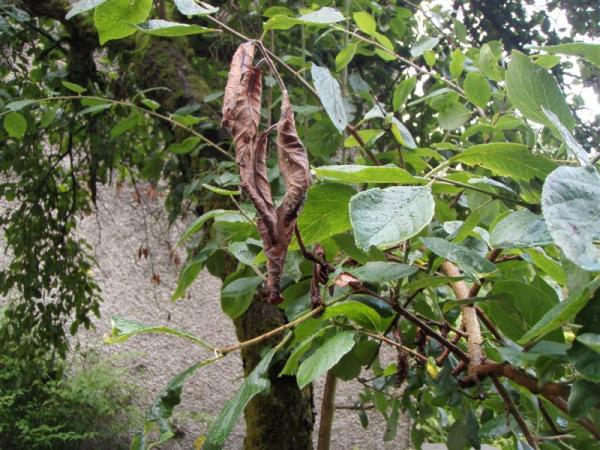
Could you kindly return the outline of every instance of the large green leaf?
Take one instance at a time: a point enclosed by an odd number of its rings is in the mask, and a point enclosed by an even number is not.
[[[197,25],[173,22],[162,20],[150,20],[136,26],[137,29],[149,35],[165,37],[171,37],[193,35],[213,32],[217,32],[217,30]]]
[[[206,261],[217,249],[217,243],[214,241],[210,242],[195,255],[193,259],[187,262],[181,271],[176,288],[172,296],[172,300],[174,301],[184,296],[187,290],[196,279],[203,268]]]
[[[587,43],[581,42],[572,42],[563,44],[538,47],[532,47],[554,54],[559,54],[580,56],[600,69],[600,44]]]
[[[506,75],[506,86],[509,98],[513,105],[527,118],[544,125],[551,126],[550,122],[543,112],[542,107],[553,112],[569,130],[573,129],[575,122],[568,105],[554,77],[541,67],[534,63],[524,54],[516,50],[512,52]]]
[[[278,14],[272,17],[265,23],[263,28],[265,32],[271,30],[287,30],[297,25],[328,26],[345,20],[345,17],[336,9],[328,7],[323,7],[321,9],[311,12],[300,17],[293,17]]]
[[[584,380],[577,380],[572,386],[568,401],[568,409],[573,419],[579,419],[589,412],[589,410],[595,406],[600,405],[600,384]]]
[[[186,230],[183,234],[178,242],[179,245],[188,239],[193,235],[202,229],[202,228],[206,222],[219,216],[224,215],[228,213],[233,211],[224,210],[220,209],[212,210],[205,213],[201,216],[196,219]]]
[[[322,317],[325,320],[335,317],[343,316],[355,322],[362,327],[368,329],[378,331],[376,330],[382,331],[382,320],[378,313],[374,309],[367,305],[358,301],[348,300],[349,301],[340,302],[326,308],[325,312]]]
[[[365,282],[378,283],[393,281],[408,277],[418,271],[418,267],[395,262],[383,261],[372,261],[360,267],[345,270],[360,280]]]
[[[5,115],[3,121],[3,125],[6,131],[10,136],[20,140],[23,138],[27,130],[27,122],[25,118],[19,113],[14,111]]]
[[[485,76],[478,72],[471,72],[466,77],[464,84],[465,93],[468,99],[475,105],[484,109],[492,95],[488,82]]]
[[[469,277],[476,279],[478,274],[488,273],[494,271],[496,266],[474,250],[467,247],[449,242],[441,238],[433,237],[422,238],[424,245],[437,255],[457,264]]]
[[[243,314],[251,304],[256,288],[262,283],[263,279],[257,276],[258,277],[246,277],[238,278],[223,287],[221,293],[221,305],[222,309],[230,318],[235,319]]]
[[[317,177],[324,180],[337,181],[355,184],[370,183],[377,184],[382,183],[386,184],[390,183],[399,184],[426,184],[429,180],[413,176],[404,169],[391,164],[390,165],[380,166],[344,165],[322,166],[315,169]]]
[[[417,234],[432,221],[434,210],[434,201],[429,187],[416,187],[396,186],[383,189],[376,188],[361,192],[351,198],[350,207],[350,218],[358,247],[366,249],[372,246],[388,246],[395,245]]]
[[[550,244],[553,242],[546,225],[544,218],[527,210],[523,210],[513,212],[498,222],[494,227],[490,235],[490,246],[497,248],[526,248]]]
[[[519,344],[523,345],[539,338],[560,327],[574,318],[577,313],[585,306],[590,299],[591,295],[588,289],[570,294],[569,297],[553,307],[550,311],[547,311],[544,315],[534,326],[529,329],[527,333],[518,340]]]
[[[108,0],[80,0],[72,5],[65,18],[68,20],[76,15],[93,9],[107,1]]]
[[[312,64],[311,73],[318,96],[332,122],[341,134],[348,124],[348,120],[343,102],[340,85],[336,79],[331,74],[327,68]]]
[[[271,362],[276,352],[276,347],[268,352],[254,369],[248,376],[240,388],[232,398],[228,400],[221,412],[210,429],[202,450],[222,450],[228,436],[249,402],[257,395],[267,390],[270,386],[270,382],[268,378],[268,370]]]
[[[568,129],[561,123],[559,118],[552,112],[543,107],[542,108],[543,112],[552,124],[559,135],[561,137],[570,153],[578,160],[581,165],[585,165],[589,164],[589,155],[575,139]]]
[[[494,324],[509,338],[514,341],[518,340],[550,310],[560,302],[554,292],[542,290],[528,284],[514,280],[496,282],[490,294],[494,299],[481,303],[481,306],[489,316],[494,318]],[[561,340],[561,333],[554,333],[549,336],[552,340]]]
[[[600,271],[600,250],[593,244],[593,239],[600,236],[600,176],[594,168],[590,167],[581,168],[577,167],[560,167],[550,174],[544,184],[542,194],[542,209],[550,234],[555,242],[562,250],[567,258],[585,270],[590,271]]]
[[[187,339],[208,349],[214,350],[214,347],[201,339],[189,333],[164,326],[148,325],[135,321],[116,316],[111,317],[111,335],[105,337],[104,341],[109,344],[123,343],[133,336],[140,334],[169,334]]]
[[[593,350],[598,353],[600,353],[600,334],[596,333],[583,333],[577,336],[577,340],[583,344],[587,347]]]
[[[321,346],[316,349],[314,353],[302,362],[299,367],[297,373],[298,386],[302,389],[318,377],[324,374],[330,369],[347,353],[353,349],[355,343],[354,336],[355,333],[351,331],[343,331],[335,334],[324,342]]]
[[[345,185],[329,183],[315,185],[309,190],[306,203],[304,208],[298,219],[298,226],[301,232],[303,240],[305,244],[310,244],[321,241],[327,238],[343,232],[351,228],[348,210],[350,198],[357,192],[352,187]]]
[[[204,2],[198,2],[195,0],[174,0],[175,5],[181,14],[188,16],[197,16],[208,15],[213,14],[219,10],[219,8],[210,5]]]
[[[443,129],[451,131],[461,127],[469,120],[473,113],[473,112],[461,103],[457,102],[453,102],[438,114],[438,122]]]
[[[94,21],[99,34],[100,41],[101,45],[111,40],[124,38],[136,32],[135,24],[136,25],[146,20],[152,7],[152,0],[138,0],[134,1],[128,0],[107,0],[95,9]]]
[[[146,415],[142,431],[134,436],[131,446],[131,450],[148,450],[165,442],[175,436],[175,434],[171,426],[170,421],[174,409],[181,401],[181,396],[184,384],[190,376],[191,376],[200,368],[215,362],[220,358],[218,357],[197,363],[196,363],[174,377],[160,393],[150,408]],[[160,433],[157,440],[154,440],[147,434],[157,425]]]
[[[469,165],[478,165],[487,169],[500,176],[512,177],[521,180],[529,180],[535,177],[543,179],[556,167],[555,163],[545,157],[531,153],[526,145],[514,143],[489,143],[472,146],[468,148],[464,151],[452,158],[453,161],[459,161]]]

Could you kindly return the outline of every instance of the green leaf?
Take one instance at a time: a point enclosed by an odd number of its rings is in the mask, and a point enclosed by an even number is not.
[[[397,142],[401,145],[410,149],[414,149],[418,147],[417,146],[412,135],[405,125],[399,121],[396,117],[392,116],[390,119],[392,127],[391,130],[394,137]]]
[[[481,47],[479,56],[478,65],[481,71],[485,74],[491,79],[498,82],[503,80],[503,70],[499,67],[498,60],[498,56],[489,44],[485,44]]]
[[[10,111],[18,111],[32,104],[36,103],[36,101],[34,100],[26,99],[24,100],[20,100],[9,103],[5,106],[6,109]]]
[[[155,36],[167,37],[171,37],[193,35],[215,32],[219,32],[219,30],[204,27],[198,25],[172,22],[164,20],[150,20],[136,26],[136,28],[144,33]]]
[[[244,277],[242,278],[238,278],[223,287],[221,293],[221,305],[222,309],[231,319],[235,319],[239,317],[247,310],[251,303],[257,287],[262,283],[263,279],[260,277]]]
[[[107,0],[95,9],[94,21],[99,35],[101,45],[111,40],[121,39],[134,34],[136,30],[135,25],[139,24],[147,19],[152,7],[152,0]]]
[[[336,9],[328,7],[324,7],[316,11],[309,13],[297,18],[284,15],[276,15],[272,17],[265,23],[263,28],[264,32],[272,30],[287,30],[297,25],[305,25],[326,26],[346,20],[345,17]]]
[[[236,190],[229,190],[210,185],[203,183],[202,186],[203,187],[208,190],[217,194],[225,196],[235,196],[240,195],[240,192]]]
[[[210,429],[202,450],[222,450],[228,436],[249,402],[257,395],[269,389],[270,383],[268,376],[268,372],[269,366],[277,350],[273,349],[268,352],[245,380],[241,387],[232,398],[228,400],[221,412]]]
[[[411,47],[410,52],[413,57],[417,57],[421,56],[425,52],[434,48],[439,42],[439,38],[435,37],[424,37],[418,41]]]
[[[337,181],[355,184],[368,183],[372,183],[376,184],[380,183],[411,184],[427,184],[427,179],[415,177],[406,171],[406,170],[390,164],[391,165],[380,166],[342,165],[324,166],[318,167],[314,170],[318,178],[324,180]]]
[[[178,240],[178,245],[190,238],[191,236],[200,231],[204,224],[210,220],[222,215],[232,212],[227,210],[218,209],[216,210],[212,210],[205,213],[194,221],[183,234],[179,241]]]
[[[583,333],[577,336],[577,340],[583,344],[587,347],[593,350],[598,353],[600,353],[600,334],[594,333]]]
[[[314,353],[302,362],[299,367],[297,373],[298,386],[302,389],[318,377],[324,374],[330,369],[347,353],[354,347],[354,332],[350,331],[343,331],[337,333],[325,341],[321,346],[316,349]]]
[[[451,57],[450,72],[454,79],[459,79],[462,73],[463,73],[464,63],[467,59],[460,49],[455,49],[452,53]]]
[[[412,77],[402,81],[395,86],[393,94],[393,103],[392,101],[394,111],[400,111],[403,107],[409,97],[416,87],[417,81],[416,77]]]
[[[372,144],[378,140],[386,131],[379,129],[364,129],[357,131],[358,133],[365,143],[368,146]],[[344,142],[344,147],[348,148],[360,146],[358,142],[354,136],[350,135]]]
[[[582,291],[576,292],[572,294],[566,299],[555,306],[549,311],[545,313],[543,317],[532,327],[528,330],[526,334],[517,341],[520,345],[525,345],[532,341],[537,340],[541,337],[560,327],[574,318],[577,313],[585,306],[590,298],[590,293],[586,288]]]
[[[131,113],[131,115],[117,123],[111,130],[110,134],[113,139],[117,138],[121,136],[128,131],[132,129],[138,125],[140,121],[140,116],[137,112]]]
[[[345,68],[351,61],[354,57],[356,53],[358,46],[356,43],[350,43],[340,51],[337,55],[335,59],[336,67],[336,72],[338,72]]]
[[[410,276],[417,272],[418,268],[414,266],[394,262],[382,261],[375,261],[367,263],[363,266],[357,268],[343,269],[363,282],[380,283],[399,280]]]
[[[341,233],[351,228],[348,210],[349,201],[356,192],[352,187],[346,185],[325,183],[313,186],[308,192],[305,206],[298,219],[298,226],[305,244],[310,244],[322,241],[330,237]]]
[[[572,385],[568,401],[568,411],[572,418],[576,420],[584,416],[594,407],[600,404],[600,383],[595,383],[584,380],[577,380]]]
[[[200,368],[206,366],[215,362],[219,358],[214,358],[194,364],[173,378],[159,394],[146,415],[143,430],[132,439],[131,450],[148,450],[165,442],[175,436],[174,432],[169,421],[172,416],[175,406],[180,404],[183,387],[188,378],[194,374]],[[157,440],[150,442],[151,437],[146,433],[155,426],[158,426],[160,434]]]
[[[543,112],[554,127],[566,145],[571,154],[579,161],[580,165],[589,165],[589,155],[575,139],[568,129],[561,123],[559,118],[552,112],[543,107],[542,108]]]
[[[167,149],[169,152],[176,154],[187,154],[191,152],[196,149],[200,142],[200,138],[193,136],[185,139],[183,142],[170,144]]]
[[[116,316],[111,317],[111,332],[110,336],[105,336],[104,341],[108,344],[116,344],[125,342],[130,338],[139,334],[168,334],[187,339],[207,349],[213,350],[215,348],[201,339],[189,333],[164,326],[148,325],[135,321]]]
[[[451,131],[461,127],[471,118],[473,112],[459,102],[454,102],[438,114],[438,121],[441,128]]]
[[[360,31],[370,36],[374,34],[377,28],[377,24],[374,18],[370,14],[365,11],[360,11],[353,14],[353,19]]]
[[[86,12],[95,8],[108,0],[81,0],[72,5],[65,18],[68,20],[77,15],[81,13]]]
[[[355,322],[360,326],[367,329],[377,331],[383,331],[381,318],[375,310],[366,304],[356,301],[348,300],[327,307],[322,317],[325,320],[341,316],[345,317]]]
[[[61,83],[64,87],[73,92],[80,94],[84,93],[87,89],[83,87],[78,84],[63,80]]]
[[[199,16],[208,15],[216,13],[219,9],[218,7],[214,7],[204,2],[198,2],[194,0],[174,0],[175,5],[181,14],[188,16]]]
[[[327,68],[321,67],[312,63],[311,73],[318,96],[332,122],[341,134],[342,134],[348,123],[347,117],[343,102],[340,86],[337,80],[332,76]]]
[[[105,103],[103,104],[96,104],[88,107],[82,110],[78,113],[80,115],[93,114],[105,111],[111,108],[114,104],[112,103]]]
[[[425,246],[434,253],[450,261],[455,263],[471,278],[477,278],[478,274],[490,273],[495,270],[496,266],[474,250],[467,247],[449,242],[441,238],[433,237],[421,239]]]
[[[174,301],[184,296],[186,291],[189,287],[196,279],[200,272],[204,266],[204,261],[196,260],[192,260],[184,266],[180,274],[176,288],[172,296],[172,300]]]
[[[448,450],[462,450],[470,448],[480,448],[479,427],[477,420],[473,412],[470,408],[464,407],[462,412],[449,429],[447,442],[446,442]]]
[[[476,72],[472,72],[467,75],[463,86],[468,100],[478,107],[485,108],[485,107],[491,98],[492,93],[487,80],[483,74]]]
[[[550,310],[560,302],[554,292],[547,292],[525,283],[513,280],[496,282],[493,287],[490,296],[497,297],[492,300],[481,303],[482,307],[490,317],[494,317],[494,322],[507,337],[514,341],[518,340]],[[548,337],[552,340],[562,341],[562,333],[553,333]]]
[[[532,213],[528,209],[511,213],[496,224],[490,235],[490,245],[495,248],[526,248],[550,244],[553,242],[543,217]]]
[[[19,113],[14,111],[5,115],[3,121],[3,126],[6,131],[10,136],[19,140],[22,140],[27,130],[28,125],[26,119]]]
[[[550,233],[554,241],[561,249],[567,258],[586,271],[600,271],[600,250],[593,244],[593,239],[599,237],[600,233],[598,225],[600,216],[600,175],[593,167],[560,167],[549,175],[544,184],[542,194],[542,211]]]
[[[553,170],[556,168],[556,164],[550,160],[542,156],[533,154],[526,145],[513,143],[503,143],[500,142],[476,145],[469,148],[452,158],[452,161],[459,161],[469,165],[478,165],[487,169],[500,176],[512,177],[520,180],[529,180],[535,177],[543,179]]]
[[[568,105],[555,79],[546,70],[531,62],[527,56],[515,50],[512,54],[506,74],[506,86],[509,98],[513,105],[527,118],[541,124],[552,127],[551,123],[543,112],[542,107],[554,113],[569,131],[573,129],[575,122]]]
[[[352,198],[350,204],[350,218],[354,232],[357,246],[366,250],[372,246],[390,246],[395,245],[417,234],[432,221],[434,210],[434,201],[429,187],[417,187],[395,186],[384,189],[374,188],[359,193]]]
[[[556,54],[573,55],[582,57],[589,62],[599,68],[600,68],[600,44],[577,42],[570,43],[538,47],[531,47],[536,49],[543,50],[549,53]]]

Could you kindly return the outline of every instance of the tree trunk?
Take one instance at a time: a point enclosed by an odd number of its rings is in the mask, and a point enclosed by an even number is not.
[[[245,450],[304,450],[313,448],[312,439],[314,420],[312,386],[300,390],[294,377],[287,376],[277,377],[286,361],[279,361],[274,364],[269,374],[271,385],[270,391],[265,395],[256,396],[248,405],[245,411],[246,429]],[[235,321],[238,340],[243,341],[255,337],[285,323],[284,314],[275,306],[267,303],[264,298],[264,293],[258,293],[250,307],[245,314]],[[252,346],[242,349],[242,357],[245,375],[249,374],[260,361],[262,346]],[[281,337],[276,337],[266,344],[274,346]]]

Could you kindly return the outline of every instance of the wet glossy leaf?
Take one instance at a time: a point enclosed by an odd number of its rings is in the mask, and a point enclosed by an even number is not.
[[[361,192],[354,196],[350,203],[350,217],[357,245],[365,250],[372,246],[389,246],[397,244],[417,234],[432,221],[434,210],[434,201],[429,187],[402,187],[398,186],[384,189],[376,188]]]
[[[360,280],[365,282],[380,283],[399,280],[407,277],[417,272],[418,268],[415,266],[394,262],[384,261],[372,261],[360,267],[351,269],[344,269],[348,272]]]
[[[317,177],[324,180],[337,181],[355,184],[368,183],[372,183],[376,184],[380,183],[411,184],[426,184],[428,180],[421,178],[415,177],[407,172],[406,170],[393,165],[380,166],[376,167],[372,166],[350,165],[335,165],[333,166],[322,166],[315,169]]]
[[[76,15],[81,13],[86,12],[95,8],[108,0],[80,0],[73,4],[70,9],[65,18],[68,20]]]
[[[338,82],[330,73],[328,69],[317,65],[313,64],[311,70],[312,77],[314,82],[317,93],[329,117],[340,133],[342,133],[348,124],[348,121],[342,97],[340,86]]]
[[[345,185],[329,183],[315,185],[308,191],[306,204],[298,219],[298,226],[305,244],[309,244],[316,243],[335,235],[342,233],[351,228],[348,212],[348,205],[351,198],[356,192],[352,187]]]
[[[542,195],[542,211],[550,233],[554,241],[562,250],[568,259],[587,271],[600,271],[600,251],[593,243],[593,239],[600,237],[600,228],[597,221],[600,216],[600,174],[593,168],[560,167],[550,174],[544,184]]]
[[[512,212],[496,224],[490,235],[490,246],[497,248],[526,248],[550,244],[553,242],[547,228],[546,223],[543,217],[532,213],[526,210]]]
[[[529,180],[535,177],[543,179],[556,167],[556,164],[543,156],[533,154],[526,145],[513,143],[491,143],[472,146],[462,152],[452,159],[470,165],[479,165],[491,171],[497,175],[511,177],[522,180]]]
[[[162,20],[151,20],[135,26],[137,29],[149,35],[165,37],[171,37],[192,35],[208,33],[219,31],[217,30],[197,25],[173,22]]]
[[[464,246],[452,243],[440,238],[432,237],[427,238],[422,238],[424,245],[437,255],[457,264],[464,272],[472,278],[477,278],[477,275],[491,272],[495,270],[496,266],[476,251]]]
[[[210,5],[204,2],[199,2],[195,0],[174,0],[175,5],[181,14],[188,16],[196,16],[209,15],[218,12],[219,8]]]

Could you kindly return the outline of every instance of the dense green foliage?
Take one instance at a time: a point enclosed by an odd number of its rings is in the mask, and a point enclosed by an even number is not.
[[[4,449],[60,450],[121,449],[128,448],[129,440],[128,432],[140,418],[138,408],[132,404],[139,391],[132,385],[125,382],[126,372],[108,361],[99,359],[96,355],[90,354],[85,357],[78,357],[68,364],[51,364],[40,358],[24,362],[11,353],[9,349],[4,349],[0,359],[0,447]]]
[[[189,0],[163,1],[154,9],[151,1],[103,0],[78,2],[67,19],[55,16],[59,22],[33,23],[21,10],[8,7],[2,37],[10,43],[43,27],[51,30],[27,56],[17,48],[12,61],[23,73],[5,74],[3,171],[20,176],[3,184],[3,195],[26,209],[7,219],[7,242],[16,259],[45,269],[39,277],[16,266],[4,275],[4,292],[16,287],[20,293],[8,308],[17,329],[36,323],[59,331],[67,312],[75,312],[80,324],[94,308],[97,290],[87,275],[88,264],[75,239],[61,243],[73,226],[72,210],[85,211],[94,196],[96,181],[107,181],[114,170],[121,179],[166,180],[170,189],[166,206],[173,217],[191,208],[201,215],[181,239],[190,252],[173,299],[181,298],[203,267],[224,280],[221,302],[224,312],[233,319],[242,317],[264,287],[265,257],[256,224],[258,214],[243,191],[229,138],[219,131],[219,105],[231,52],[242,40],[261,38],[267,48],[261,130],[277,119],[283,78],[295,110],[298,131],[309,152],[315,178],[297,222],[299,237],[290,246],[283,279],[281,308],[292,325],[279,345],[266,353],[206,436],[205,449],[221,448],[248,401],[269,388],[268,369],[284,359],[282,374],[296,377],[301,389],[330,370],[341,379],[356,379],[366,366],[373,372],[356,401],[363,421],[365,408],[373,407],[387,419],[386,441],[395,437],[400,410],[410,417],[412,442],[417,448],[426,440],[447,442],[449,449],[478,448],[483,441],[504,448],[599,448],[600,360],[599,350],[600,190],[597,131],[578,114],[585,102],[572,94],[564,72],[577,66],[583,83],[589,83],[600,66],[600,44],[564,41],[540,11],[530,13],[520,2],[504,1],[498,13],[495,2],[457,1],[454,12],[398,2],[318,1],[308,7],[240,2],[241,13],[224,25],[220,10]],[[116,319],[111,340],[118,342],[139,333],[164,332],[180,335],[216,352],[216,357],[194,365],[173,380],[157,400],[132,448],[149,448],[149,430],[158,424],[161,441],[173,436],[168,421],[188,376],[230,353],[182,332]],[[90,34],[92,16],[101,44],[106,44],[109,55],[88,78],[62,66],[61,27],[82,26]],[[170,50],[183,59],[180,74],[202,73],[203,82],[175,79],[170,97],[141,72],[128,71],[140,64],[123,49],[136,45],[163,60]],[[268,156],[268,179],[276,203],[284,196],[285,188],[273,150]],[[78,254],[62,256],[76,268],[52,272],[54,261],[44,262],[45,248],[58,248]],[[63,286],[69,293],[54,317],[40,301]],[[391,345],[398,353],[394,363],[378,358],[380,345]],[[578,32],[588,19],[565,7]],[[22,236],[41,232],[38,249]],[[24,71],[28,63],[34,67],[30,81]],[[202,55],[185,59],[191,47]],[[25,226],[26,213],[38,218]]]

